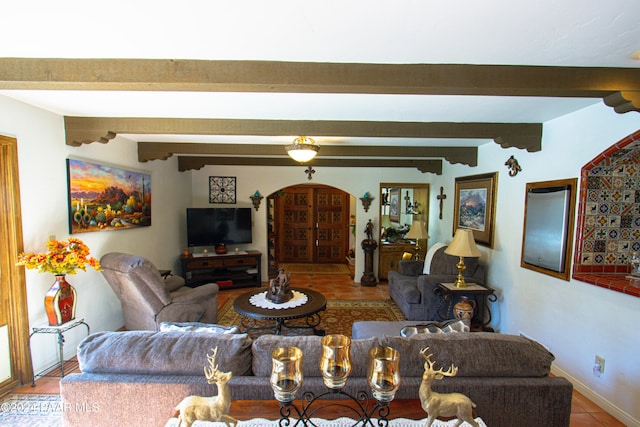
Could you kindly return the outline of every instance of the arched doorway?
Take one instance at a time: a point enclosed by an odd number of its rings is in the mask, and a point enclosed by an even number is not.
[[[269,263],[270,271],[280,263],[345,263],[349,245],[351,195],[339,189],[321,184],[304,184],[284,188],[268,196],[268,225]]]

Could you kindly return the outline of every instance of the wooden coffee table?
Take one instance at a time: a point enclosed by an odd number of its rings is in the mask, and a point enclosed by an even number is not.
[[[250,297],[267,291],[263,288],[257,290],[253,290],[237,297],[234,302],[234,309],[242,316],[241,325],[246,332],[257,330],[274,330],[276,335],[281,335],[282,328],[295,329],[312,329],[314,334],[321,336],[325,335],[325,331],[317,328],[321,320],[319,312],[326,310],[326,298],[320,293],[310,289],[304,288],[291,288],[292,290],[300,292],[306,295],[308,299],[305,303],[299,306],[291,308],[277,308],[271,309],[254,306],[250,301]],[[289,320],[306,318],[305,325],[296,324],[292,325],[286,324]],[[257,321],[275,321],[275,326],[266,326],[258,325]]]

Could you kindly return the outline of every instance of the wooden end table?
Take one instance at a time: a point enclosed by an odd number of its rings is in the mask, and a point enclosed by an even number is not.
[[[453,307],[463,295],[476,302],[476,307],[473,318],[471,320],[471,329],[475,331],[493,331],[493,329],[487,326],[491,321],[492,317],[490,308],[486,300],[493,302],[497,301],[497,297],[495,294],[495,290],[488,287],[473,283],[467,283],[467,287],[459,288],[455,287],[453,283],[440,283],[433,292],[442,297],[441,302],[438,308],[438,314],[442,320],[453,319]]]
[[[236,298],[233,305],[234,309],[242,316],[241,325],[247,333],[254,330],[274,330],[276,335],[281,335],[282,328],[295,329],[312,329],[315,335],[324,336],[326,331],[317,328],[321,320],[319,312],[326,310],[326,298],[320,293],[310,289],[304,288],[291,288],[291,290],[300,292],[307,296],[307,301],[303,304],[299,306],[290,308],[275,308],[273,309],[258,307],[252,304],[250,300],[253,296],[267,291],[263,288],[242,294]],[[306,325],[287,325],[288,320],[306,318]],[[275,321],[275,326],[259,326],[256,321]]]

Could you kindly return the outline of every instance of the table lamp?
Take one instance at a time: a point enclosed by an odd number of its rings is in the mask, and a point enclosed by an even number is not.
[[[416,260],[420,260],[420,251],[421,249],[419,245],[419,239],[428,239],[429,236],[423,222],[418,220],[414,220],[411,227],[409,231],[405,236],[406,239],[415,239],[416,241],[415,251],[416,251],[414,258]]]
[[[460,288],[467,287],[462,273],[466,268],[464,264],[463,257],[479,257],[481,254],[475,243],[472,230],[458,228],[455,233],[454,237],[452,241],[444,252],[447,254],[455,256],[459,256],[459,261],[456,266],[458,271],[458,276],[454,286]]]

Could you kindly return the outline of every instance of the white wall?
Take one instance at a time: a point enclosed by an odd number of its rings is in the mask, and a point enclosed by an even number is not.
[[[178,269],[181,241],[185,240],[184,207],[190,202],[190,176],[177,172],[177,159],[144,163],[137,162],[137,144],[120,138],[105,144],[96,143],[76,148],[65,145],[63,117],[0,96],[0,133],[18,138],[18,148],[22,219],[25,252],[42,252],[50,235],[55,235],[57,239],[68,239],[66,158],[72,157],[94,160],[118,166],[151,172],[152,185],[152,226],[138,229],[84,233],[73,235],[80,238],[90,247],[92,255],[98,258],[110,251],[122,251],[146,256],[160,268]],[[119,301],[100,273],[91,270],[68,277],[68,281],[75,286],[78,294],[77,317],[84,317],[93,332],[120,328],[124,324]],[[38,273],[34,270],[26,270],[26,279],[29,319],[31,326],[46,322],[43,304],[44,295],[55,279],[51,275]],[[54,335],[35,335],[32,340],[33,366],[37,372],[57,361],[57,343]],[[75,348],[86,333],[82,326],[65,333],[65,358],[75,354]]]
[[[493,306],[494,324],[501,332],[514,334],[523,333],[543,343],[556,357],[553,370],[564,376],[568,376],[579,390],[629,425],[639,425],[640,421],[640,341],[637,329],[640,310],[640,299],[575,280],[564,281],[520,267],[521,246],[526,183],[567,178],[580,177],[580,169],[605,149],[640,128],[640,115],[636,113],[620,115],[604,105],[599,104],[544,124],[542,152],[534,153],[513,149],[505,150],[492,143],[482,146],[479,152],[479,166],[473,169],[457,165],[446,165],[441,183],[432,184],[432,189],[443,185],[447,196],[443,221],[437,220],[437,201],[432,191],[430,243],[435,242],[434,238],[450,241],[452,232],[454,187],[455,177],[498,171],[495,243],[493,250],[481,247],[483,261],[488,264],[488,283],[499,291],[500,301]],[[504,163],[512,153],[524,170],[511,178]],[[592,374],[596,354],[606,358],[605,374],[598,379]]]

